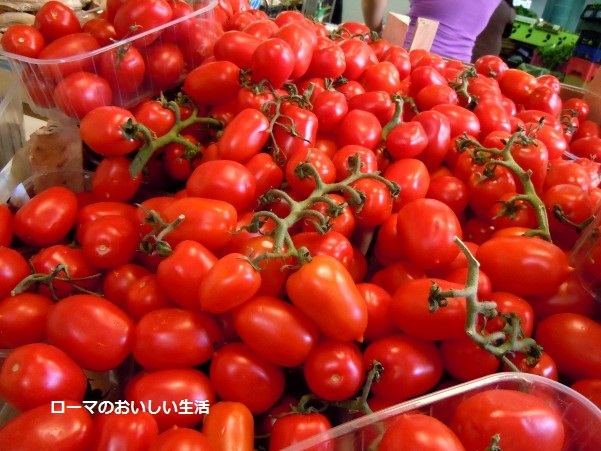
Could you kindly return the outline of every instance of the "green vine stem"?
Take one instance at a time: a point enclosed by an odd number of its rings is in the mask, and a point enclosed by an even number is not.
[[[500,315],[505,321],[505,327],[500,331],[488,334],[478,329],[478,319],[481,315],[485,318],[491,318],[499,315],[496,309],[496,303],[491,301],[480,301],[477,296],[479,273],[479,263],[463,242],[456,236],[455,241],[468,260],[468,271],[466,284],[463,289],[442,291],[436,283],[432,285],[428,301],[431,312],[435,312],[439,308],[447,305],[447,299],[463,297],[466,299],[466,317],[465,330],[467,335],[479,346],[503,361],[508,367],[517,372],[518,368],[511,362],[507,355],[517,352],[522,352],[528,356],[537,359],[541,357],[542,349],[532,338],[524,336],[521,328],[519,316],[515,315]]]
[[[477,97],[473,96],[469,93],[469,78],[477,78],[477,72],[474,66],[468,66],[456,76],[456,80],[450,83],[449,82],[449,86],[455,90],[459,96],[463,97],[466,101],[468,109],[472,109],[476,106],[478,99]]]
[[[100,273],[85,277],[77,278],[70,277],[69,267],[65,264],[61,263],[56,266],[49,274],[37,273],[33,273],[21,280],[15,288],[11,292],[11,297],[26,291],[34,285],[42,284],[47,286],[54,301],[58,301],[53,284],[54,281],[66,282],[70,284],[73,289],[81,293],[89,294],[97,296],[101,296],[97,293],[86,289],[76,284],[79,281],[85,281],[101,277]],[[59,277],[62,272],[66,277]]]
[[[456,143],[459,151],[469,151],[475,161],[484,161],[485,171],[494,168],[494,166],[503,166],[510,170],[520,181],[524,192],[512,197],[508,202],[515,202],[519,200],[525,201],[533,207],[537,220],[537,228],[526,231],[526,236],[537,236],[551,242],[551,236],[549,228],[549,223],[545,204],[538,195],[531,180],[531,173],[523,169],[514,159],[511,150],[514,145],[530,145],[534,140],[522,130],[518,130],[516,133],[512,134],[504,144],[503,149],[493,148],[487,148],[483,146],[477,141],[467,135],[458,138]]]
[[[365,194],[350,186],[359,179],[370,178],[378,180],[387,186],[393,197],[397,197],[400,189],[397,184],[386,179],[377,172],[371,173],[361,172],[361,165],[360,156],[357,154],[350,158],[349,165],[350,175],[342,181],[331,183],[325,183],[313,165],[307,162],[300,163],[295,170],[299,177],[311,177],[315,182],[315,187],[313,191],[306,199],[299,201],[295,200],[284,191],[279,189],[271,189],[260,199],[261,203],[268,203],[276,201],[283,201],[291,207],[288,215],[282,218],[269,211],[260,211],[254,214],[249,225],[244,228],[252,232],[258,232],[267,221],[273,221],[274,227],[269,233],[274,239],[273,251],[264,253],[252,259],[252,263],[257,267],[259,262],[267,258],[278,258],[295,257],[299,265],[310,260],[310,255],[306,249],[296,249],[288,230],[301,219],[307,218],[317,224],[319,232],[329,230],[328,216],[316,211],[312,208],[315,204],[324,202],[328,205],[328,209],[335,216],[341,212],[345,205],[338,205],[326,194],[333,193],[344,193],[348,199],[346,205],[354,206],[360,209],[365,200]]]
[[[147,127],[130,119],[122,128],[126,136],[140,139],[140,136],[144,143],[138,150],[130,165],[130,174],[137,177],[142,171],[152,156],[161,148],[170,143],[176,143],[183,146],[187,154],[195,155],[199,152],[199,148],[187,139],[181,135],[181,131],[192,125],[202,123],[214,128],[219,129],[223,128],[223,123],[216,119],[209,117],[205,117],[199,116],[198,108],[193,108],[192,113],[186,119],[182,119],[179,104],[175,101],[171,101],[161,98],[162,105],[174,111],[175,123],[169,132],[159,137],[154,136],[153,134]]]

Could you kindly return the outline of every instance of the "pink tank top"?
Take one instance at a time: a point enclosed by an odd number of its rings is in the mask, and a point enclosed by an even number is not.
[[[487,24],[489,19],[501,0],[410,0],[410,9],[409,14],[411,21],[404,47],[409,47],[413,34],[415,21],[419,17],[440,21],[431,52],[445,57],[470,63],[475,39]]]

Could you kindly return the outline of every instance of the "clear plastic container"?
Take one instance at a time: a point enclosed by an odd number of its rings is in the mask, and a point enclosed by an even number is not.
[[[601,303],[601,203],[596,206],[594,213],[594,220],[584,229],[570,254],[570,263],[573,267],[582,285],[597,301]]]
[[[7,61],[2,61],[0,68],[0,76],[1,80],[0,85],[0,167],[4,167],[12,158],[17,150],[21,148],[26,141],[25,136],[23,114],[23,107],[21,97],[19,80],[11,73],[5,65]]]
[[[55,59],[45,59],[31,58],[0,51],[0,55],[7,60],[22,84],[25,98],[34,113],[42,117],[53,120],[74,121],[68,101],[56,102],[56,87],[63,79],[73,72],[82,71],[100,75],[99,62],[101,55],[116,49],[123,51],[132,46],[139,50],[144,58],[153,46],[167,43],[176,44],[184,56],[185,64],[180,79],[167,86],[158,86],[156,82],[157,78],[147,70],[141,84],[136,88],[125,88],[130,81],[116,76],[107,76],[106,79],[117,79],[111,84],[112,98],[111,104],[127,108],[135,105],[147,98],[156,96],[163,90],[176,86],[191,69],[195,67],[212,53],[212,49],[215,39],[215,30],[214,9],[218,0],[196,0],[193,4],[194,12],[157,27],[92,51],[75,56]],[[83,23],[101,11],[99,8],[80,15],[80,21]],[[61,109],[58,105],[68,103]]]
[[[547,401],[554,401],[557,407],[561,411],[566,433],[564,451],[591,451],[601,449],[601,411],[589,400],[579,393],[562,384],[544,377],[525,373],[515,373],[507,372],[490,375],[435,392],[347,422],[286,448],[286,451],[317,450],[363,451],[372,450],[373,442],[379,431],[385,431],[399,415],[409,412],[419,412],[427,414],[447,423],[455,407],[459,401],[482,391],[495,388],[527,392]]]

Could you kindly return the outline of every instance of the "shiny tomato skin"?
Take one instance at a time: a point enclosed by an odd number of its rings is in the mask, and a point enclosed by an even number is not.
[[[36,247],[43,247],[55,244],[64,239],[74,226],[78,208],[76,195],[66,187],[56,186],[42,191],[22,206],[14,215],[14,227],[15,235],[27,244]]]
[[[254,449],[254,418],[251,411],[242,402],[220,401],[211,406],[209,413],[203,420],[202,431],[215,451],[250,451]]]
[[[392,297],[391,308],[390,312],[393,323],[400,329],[405,332],[421,339],[433,341],[460,337],[465,335],[466,303],[465,298],[447,298],[448,305],[433,313],[429,311],[428,299],[433,281],[444,291],[452,289],[456,290],[463,288],[462,284],[451,282],[443,279],[429,278],[422,278],[413,280],[399,286]]]
[[[365,379],[365,368],[362,354],[358,346],[352,341],[342,342],[326,338],[321,341],[311,349],[303,365],[303,373],[309,390],[318,397],[327,401],[342,401],[349,399],[359,391]]]
[[[242,402],[255,414],[264,413],[274,406],[284,392],[285,386],[284,372],[282,368],[267,361],[260,357],[245,344],[238,342],[231,342],[217,349],[210,364],[209,373],[212,386],[221,400]],[[245,381],[242,385],[239,381]]]
[[[300,413],[292,413],[284,415],[276,419],[271,434],[269,446],[269,451],[273,451],[280,450],[313,436],[331,429],[332,425],[325,414],[317,412],[304,414]],[[332,451],[334,448],[332,443],[325,443],[313,449],[317,451]]]
[[[542,346],[556,363],[560,375],[573,382],[587,378],[599,378],[601,374],[601,360],[600,355],[597,351],[601,334],[601,325],[595,320],[576,313],[556,313],[545,318],[538,323],[534,337],[538,344]]]
[[[3,33],[1,40],[2,48],[7,52],[31,58],[36,58],[41,50],[46,45],[46,41],[43,35],[38,29],[33,26],[25,24],[14,24]]]
[[[123,413],[115,413],[99,414],[94,416],[94,430],[93,442],[95,447],[91,448],[95,451],[102,451],[114,449],[125,449],[133,451],[141,451],[149,448],[158,436],[158,426],[154,418],[150,413],[141,411],[136,413],[131,412]]]
[[[457,217],[451,208],[442,202],[434,199],[420,198],[409,202],[399,209],[397,220],[397,233],[403,249],[408,258],[426,270],[444,266],[452,261],[459,253],[459,248],[455,242],[455,238],[461,238],[462,234],[461,226]]]
[[[91,111],[80,120],[80,131],[82,139],[86,145],[90,147],[93,151],[103,156],[109,156],[124,155],[134,151],[141,145],[140,141],[130,138],[126,138],[123,132],[122,127],[126,122],[134,118],[133,114],[128,110],[114,106],[102,106]]]
[[[238,215],[234,206],[224,201],[211,199],[192,197],[184,197],[176,200],[165,207],[163,219],[169,223],[175,221],[180,215],[184,215],[184,219],[180,225],[166,235],[165,239],[173,246],[182,241],[188,239],[196,240],[214,252],[228,243],[231,238],[231,233],[235,228]]]
[[[135,326],[133,338],[132,353],[135,360],[146,369],[151,370],[173,368],[195,367],[205,363],[212,357],[215,345],[222,340],[222,334],[218,323],[212,316],[199,312],[177,308],[161,308],[149,312],[142,316]]]
[[[383,365],[384,369],[378,381],[374,382],[371,388],[374,395],[392,402],[398,403],[425,393],[432,389],[439,381],[443,373],[443,366],[440,354],[434,342],[423,340],[407,334],[397,333],[373,341],[364,350],[363,357],[366,368],[371,369],[374,359]]]
[[[286,291],[291,301],[295,305],[306,315],[316,323],[321,332],[325,335],[342,341],[349,340],[361,340],[367,326],[368,317],[366,304],[350,274],[343,264],[330,255],[317,255],[289,276],[286,283]]]
[[[455,434],[449,427],[439,420],[426,414],[412,413],[405,413],[396,417],[391,425],[385,431],[378,449],[382,451],[392,451],[398,449],[399,443],[403,443],[403,446],[414,447],[408,449],[417,449],[425,451],[437,451],[443,449],[449,451],[464,451],[465,449]]]
[[[48,313],[53,304],[52,300],[48,297],[35,293],[25,292],[9,296],[0,301],[0,349],[10,349],[30,343],[43,342],[46,338],[46,321]]]
[[[106,371],[117,368],[130,354],[133,340],[134,324],[132,320],[125,312],[109,301],[103,298],[89,294],[74,294],[56,303],[48,316],[48,338],[50,343],[60,348],[68,354],[83,368],[94,371]]]
[[[87,382],[86,376],[81,367],[62,350],[52,345],[44,343],[32,343],[15,348],[6,358],[0,371],[0,393],[4,400],[18,410],[26,411],[48,403],[54,400],[81,402],[86,392]]]
[[[57,1],[48,1],[39,8],[35,14],[33,25],[44,37],[46,42],[49,43],[62,36],[73,33],[77,33],[81,31],[81,27],[79,19],[74,10],[64,3]]]
[[[0,246],[0,300],[10,296],[13,289],[26,277],[32,272],[29,264],[25,257],[21,253],[14,249],[9,247]]]
[[[225,104],[230,100],[234,100],[240,87],[239,82],[239,78],[240,68],[235,64],[229,61],[212,61],[195,68],[187,74],[182,88],[184,93],[190,96],[194,102],[200,105],[207,105],[211,106]]]
[[[489,276],[494,291],[506,291],[524,297],[554,293],[567,277],[569,272],[569,266],[565,252],[552,243],[539,238],[524,236],[499,236],[489,239],[480,245],[475,256],[480,263],[482,270]]]
[[[505,449],[541,449],[558,451],[563,449],[565,433],[565,428],[561,418],[556,411],[543,399],[534,394],[506,389],[490,389],[472,395],[460,402],[452,418],[451,427],[467,449],[484,449],[489,445],[492,435],[499,434],[500,438],[499,446]]]
[[[208,377],[203,372],[193,368],[172,368],[139,373],[125,385],[125,399],[141,410],[142,403],[147,407],[151,406],[152,413],[159,427],[159,432],[163,432],[172,427],[191,428],[198,426],[206,414],[201,409],[195,411],[194,401],[207,401],[211,406],[216,400],[215,392]],[[181,402],[189,402],[187,408],[189,413],[182,414],[182,409],[178,412],[173,407],[185,406]],[[162,409],[163,401],[169,409]]]
[[[19,415],[4,425],[0,432],[0,449],[16,449],[47,450],[58,449],[66,451],[79,451],[83,449],[89,449],[92,443],[93,416],[86,410],[86,406],[78,402],[65,401],[65,408],[63,413],[53,413],[51,403],[46,403]]]
[[[268,296],[255,296],[234,310],[232,315],[234,328],[244,343],[261,357],[276,365],[286,367],[294,367],[303,363],[312,349],[317,343],[320,336],[316,325],[295,306],[276,297]]]

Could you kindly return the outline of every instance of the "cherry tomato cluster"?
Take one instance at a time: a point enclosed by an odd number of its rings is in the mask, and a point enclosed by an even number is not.
[[[0,209],[0,348],[10,349],[0,372],[0,396],[20,413],[0,429],[0,448],[73,449],[281,449],[348,419],[432,392],[440,388],[502,371],[524,371],[569,384],[600,405],[601,367],[601,329],[597,300],[582,286],[569,255],[600,201],[601,136],[584,99],[562,99],[562,86],[555,77],[535,77],[489,55],[469,66],[420,50],[409,52],[371,33],[362,23],[345,23],[333,31],[295,11],[283,11],[273,18],[242,1],[220,0],[214,12],[219,32],[209,55],[189,70],[178,89],[128,108],[101,104],[82,115],[79,127],[91,171],[90,189],[77,194],[61,185],[43,190],[22,206],[4,205]],[[530,448],[562,450],[571,432],[561,417],[561,407],[524,393],[494,390],[468,399],[434,417],[407,414],[386,431],[372,431],[382,449],[394,449],[400,436],[420,449],[483,449],[490,445],[511,449],[516,440]],[[96,401],[124,402],[138,411],[91,414],[85,407]],[[601,240],[595,240],[586,256],[588,270],[599,275]],[[209,403],[209,412],[183,409],[196,401]],[[51,414],[51,401],[65,401],[65,413]],[[504,412],[504,425],[495,421],[499,408]],[[120,8],[133,7],[139,0],[125,0]]]
[[[61,1],[48,1],[37,11],[32,25],[19,24],[10,26],[2,37],[1,43],[4,51],[17,56],[13,59],[34,108],[52,112],[56,110],[71,118],[80,119],[89,111],[101,105],[131,106],[146,96],[174,86],[181,81],[186,72],[203,61],[214,41],[211,15],[203,13],[202,7],[208,8],[208,2],[193,3],[182,0],[139,0],[133,1],[109,0],[102,12],[79,15]]]

